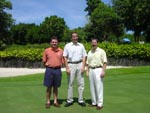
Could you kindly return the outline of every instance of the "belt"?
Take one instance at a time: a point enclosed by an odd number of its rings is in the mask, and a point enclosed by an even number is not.
[[[56,69],[60,69],[61,67],[62,66],[52,67],[46,66],[47,68]]]
[[[67,62],[73,64],[77,64],[82,62],[82,60],[78,61],[70,62]]]
[[[94,69],[98,68],[102,68],[102,66],[97,66],[93,67],[89,66],[89,68]]]

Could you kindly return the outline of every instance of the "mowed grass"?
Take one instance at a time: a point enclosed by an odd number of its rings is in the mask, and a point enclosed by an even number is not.
[[[90,97],[89,84],[88,77],[85,76],[85,85],[84,98],[87,105],[86,107],[82,107],[77,104],[77,96],[78,98],[77,85],[75,81],[74,86],[74,96],[75,102],[73,106],[69,107],[68,108],[64,107],[67,95],[67,77],[64,71],[63,73],[62,84],[60,88],[59,89],[59,103],[61,104],[61,108],[56,108],[52,105],[50,109],[45,109],[45,101],[46,103],[45,94],[46,89],[43,85],[43,74],[38,74],[27,76],[14,77],[4,78],[0,78],[0,113],[55,113],[150,113],[150,66],[146,66],[142,67],[125,68],[115,69],[107,69],[105,78],[104,79],[104,107],[101,111],[95,109],[97,108],[91,108],[87,106],[90,102]],[[53,101],[53,97],[52,95],[51,101]]]

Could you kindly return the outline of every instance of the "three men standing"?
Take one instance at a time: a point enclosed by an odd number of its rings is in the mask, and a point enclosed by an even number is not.
[[[87,69],[86,73],[89,77],[90,86],[91,98],[92,102],[91,107],[96,106],[97,111],[98,110],[103,108],[103,78],[105,74],[105,70],[107,65],[107,61],[106,52],[102,49],[98,47],[98,41],[96,38],[92,39],[92,49],[88,52],[88,56],[86,53],[85,47],[80,43],[78,41],[78,34],[74,31],[71,35],[72,42],[66,44],[64,48],[64,53],[62,49],[58,48],[58,41],[56,37],[51,38],[51,47],[46,49],[45,50],[43,56],[43,61],[46,67],[45,75],[44,80],[44,85],[47,86],[47,90],[46,95],[47,99],[46,108],[49,108],[51,104],[50,103],[50,99],[52,87],[53,87],[54,99],[54,106],[56,107],[60,107],[59,103],[57,101],[58,92],[58,88],[61,84],[61,68],[63,61],[63,56],[64,58],[64,62],[66,67],[66,71],[68,78],[68,92],[67,101],[64,107],[68,107],[72,105],[74,100],[73,99],[73,86],[75,78],[77,79],[78,87],[78,104],[82,106],[82,107],[86,106],[86,105],[83,98],[84,86],[84,76],[85,66],[87,63]]]

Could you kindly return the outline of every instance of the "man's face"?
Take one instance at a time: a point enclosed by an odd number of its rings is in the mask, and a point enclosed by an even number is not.
[[[77,33],[73,33],[72,36],[72,41],[73,43],[77,43],[78,41],[78,37]]]
[[[91,44],[92,46],[92,48],[97,48],[98,43],[96,42],[98,41],[93,39]]]
[[[52,39],[50,43],[52,48],[57,48],[58,46],[58,41],[56,39]]]

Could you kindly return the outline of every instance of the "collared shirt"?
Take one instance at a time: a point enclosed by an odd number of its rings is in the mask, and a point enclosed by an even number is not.
[[[78,42],[77,44],[73,44],[73,42],[71,42],[67,44],[66,45],[64,48],[64,51],[63,56],[68,58],[68,61],[71,62],[79,61],[83,59],[83,58],[87,56],[86,50],[85,49],[83,45],[84,44],[82,44]]]
[[[86,64],[87,62],[88,66],[93,67],[99,66],[103,66],[104,63],[108,63],[107,62],[106,52],[102,49],[98,47],[97,47],[95,51],[90,50],[88,53]]]
[[[46,48],[43,54],[43,62],[47,65],[45,66],[53,67],[57,67],[62,66],[63,60],[63,50],[59,48],[56,50],[55,51],[51,48],[47,48],[47,50]]]

